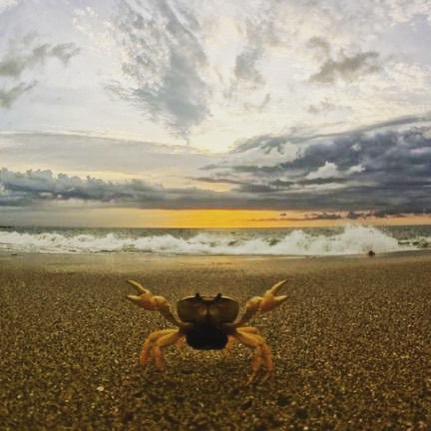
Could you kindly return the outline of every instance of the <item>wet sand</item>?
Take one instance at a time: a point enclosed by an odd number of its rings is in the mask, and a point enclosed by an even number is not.
[[[205,257],[153,258],[131,254],[127,256],[103,255],[98,256],[0,255],[0,347],[0,430],[256,430],[431,430],[431,255],[423,254],[385,257],[301,259]],[[278,310],[256,317],[251,324],[259,327],[271,346],[276,370],[274,378],[264,384],[245,385],[250,370],[251,352],[238,344],[228,357],[220,352],[205,352],[173,347],[166,350],[168,373],[164,379],[150,364],[145,374],[137,362],[140,348],[148,332],[169,326],[160,316],[131,305],[124,296],[134,290],[123,281],[129,277],[141,281],[154,292],[165,296],[172,302],[198,291],[202,294],[222,293],[236,298],[243,304],[251,296],[262,293],[275,282],[289,278],[285,291],[289,298]]]

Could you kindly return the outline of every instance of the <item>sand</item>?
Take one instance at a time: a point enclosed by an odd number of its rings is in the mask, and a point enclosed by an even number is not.
[[[306,259],[203,257],[161,258],[133,255],[70,256],[0,255],[1,354],[0,361],[0,430],[7,430],[268,430],[431,430],[431,256],[427,254],[349,258]],[[164,378],[150,365],[144,373],[138,362],[140,347],[148,332],[169,326],[160,316],[137,307],[125,300],[125,295],[134,291],[124,281],[127,277],[142,281],[156,293],[164,295],[173,303],[183,296],[196,293],[208,294],[221,292],[244,302],[251,296],[261,293],[278,280],[289,278],[285,291],[290,299],[278,309],[253,319],[271,345],[276,371],[274,378],[264,384],[245,385],[250,369],[251,351],[237,345],[229,356],[217,351],[206,352],[174,347],[166,350],[168,373]]]

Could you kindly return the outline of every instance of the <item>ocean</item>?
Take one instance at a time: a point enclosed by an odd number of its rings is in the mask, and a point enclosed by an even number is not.
[[[378,227],[352,224],[343,227],[319,228],[243,229],[130,229],[120,228],[116,229],[96,228],[26,228],[4,227],[0,228],[0,252],[13,253],[58,253],[62,254],[77,253],[135,253],[165,255],[269,255],[292,256],[327,256],[360,255],[372,250],[376,253],[387,253],[423,250],[431,247],[431,225]]]

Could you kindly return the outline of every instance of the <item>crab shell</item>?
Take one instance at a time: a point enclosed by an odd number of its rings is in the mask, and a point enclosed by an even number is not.
[[[233,299],[219,294],[214,297],[197,295],[184,298],[177,303],[177,312],[179,317],[183,322],[192,324],[187,330],[185,335],[187,344],[194,349],[203,350],[220,350],[224,348],[227,343],[228,339],[226,332],[223,328],[223,324],[234,322],[238,315],[239,311],[239,304]]]

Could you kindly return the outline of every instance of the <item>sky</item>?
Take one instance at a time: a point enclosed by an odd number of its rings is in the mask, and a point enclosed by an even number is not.
[[[413,220],[431,223],[431,2],[424,0],[259,0],[198,0],[0,0],[0,225],[181,226],[283,226],[295,223],[335,223],[346,220]]]

